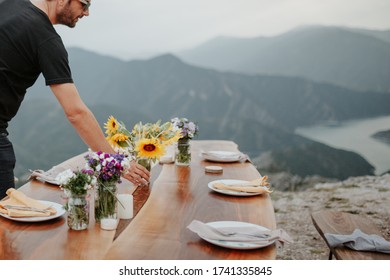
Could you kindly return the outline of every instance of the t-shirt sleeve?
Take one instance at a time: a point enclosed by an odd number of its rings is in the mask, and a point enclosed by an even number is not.
[[[45,41],[39,48],[38,57],[42,72],[46,82],[46,85],[60,84],[67,83],[73,83],[71,72],[68,59],[68,54],[63,44],[62,39],[58,37]]]

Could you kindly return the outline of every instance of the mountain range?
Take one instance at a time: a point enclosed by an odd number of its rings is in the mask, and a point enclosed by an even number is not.
[[[203,67],[226,71],[233,71],[245,73],[280,75],[292,77],[301,77],[316,81],[329,83],[362,91],[371,90],[383,92],[390,92],[390,37],[390,30],[370,30],[346,28],[342,27],[304,26],[274,37],[239,38],[225,37],[218,37],[196,47],[176,54],[186,62]]]
[[[102,126],[111,114],[130,128],[139,121],[145,122],[166,121],[173,117],[186,117],[197,122],[200,128],[200,133],[197,139],[225,139],[235,141],[241,150],[249,155],[258,162],[262,173],[269,171],[286,171],[303,176],[317,174],[323,176],[342,179],[351,176],[373,174],[374,168],[361,156],[352,152],[335,149],[294,134],[295,128],[320,122],[339,121],[390,114],[390,94],[372,89],[364,91],[328,83],[314,81],[300,77],[287,77],[281,74],[254,74],[220,71],[188,64],[174,55],[168,54],[145,60],[123,61],[112,57],[99,55],[82,49],[70,48],[69,55],[74,80],[83,99],[93,112]],[[87,149],[68,123],[54,97],[40,78],[28,93],[19,113],[11,123],[9,131],[16,151],[18,161],[16,172],[22,178],[29,169],[47,169]],[[372,37],[366,36],[367,40],[379,40]]]

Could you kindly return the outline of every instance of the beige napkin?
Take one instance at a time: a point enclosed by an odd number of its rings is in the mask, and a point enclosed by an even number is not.
[[[8,195],[8,199],[0,201],[0,212],[7,215],[11,217],[31,217],[50,216],[56,214],[56,210],[53,208],[45,204],[38,201],[27,196],[23,193],[13,188],[9,188],[6,193]],[[7,208],[6,206],[28,207],[37,209],[42,210],[47,210],[49,211],[42,212],[29,210],[11,209]]]
[[[255,193],[269,193],[273,192],[269,189],[269,184],[267,181],[267,176],[262,177],[262,178],[251,181],[244,183],[232,185],[229,185],[219,182],[214,183],[213,186],[215,189],[224,190],[228,190],[240,192]]]
[[[291,238],[285,231],[281,229],[271,230],[262,230],[254,226],[248,227],[249,226],[241,227],[237,226],[235,227],[215,228],[207,224],[201,222],[197,220],[194,220],[186,227],[203,238],[217,240],[225,241],[242,242],[246,242],[258,244],[271,244],[276,241],[284,243],[290,243],[294,241]]]

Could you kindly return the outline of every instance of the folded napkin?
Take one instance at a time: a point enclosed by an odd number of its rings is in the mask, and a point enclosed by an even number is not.
[[[324,235],[327,240],[330,247],[333,248],[339,246],[344,246],[354,250],[361,251],[372,251],[390,254],[390,241],[385,240],[383,237],[376,235],[372,234],[370,235],[363,232],[359,229],[355,229],[351,235],[342,235],[326,233]]]
[[[209,225],[201,222],[197,220],[194,220],[186,227],[203,238],[224,241],[245,242],[259,244],[271,244],[277,241],[284,243],[289,243],[293,242],[291,238],[285,231],[281,229],[271,230],[262,230],[254,226],[253,227],[249,226],[241,227],[238,226],[234,227],[220,227],[216,228]]]
[[[247,182],[238,184],[230,185],[225,184],[221,182],[217,182],[212,185],[216,189],[224,190],[228,190],[240,192],[255,193],[269,193],[273,192],[269,189],[269,184],[267,181],[268,176],[263,176],[262,178]]]
[[[242,162],[247,162],[245,161],[251,162],[251,161],[248,155],[240,152],[227,152],[225,153],[217,151],[203,151],[201,154],[202,156],[207,157],[211,160],[236,160]]]
[[[67,169],[67,168],[59,166],[53,166],[50,170],[46,171],[40,170],[41,169],[35,170],[29,170],[32,172],[29,178],[35,178],[41,181],[57,185],[59,185],[57,178],[58,174],[59,174]]]
[[[27,196],[23,193],[13,188],[9,188],[6,193],[8,195],[8,199],[0,201],[0,212],[7,215],[11,217],[29,217],[50,216],[56,214],[56,210],[53,208],[45,204],[38,201]],[[35,212],[32,208],[37,210]]]

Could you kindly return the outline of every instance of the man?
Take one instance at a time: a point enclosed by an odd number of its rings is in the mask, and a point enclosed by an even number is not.
[[[28,88],[34,84],[39,75],[43,73],[46,83],[50,88],[61,105],[68,119],[83,140],[92,150],[113,153],[114,151],[106,140],[102,131],[94,116],[81,99],[73,82],[68,61],[68,55],[61,39],[53,27],[54,24],[62,24],[73,28],[79,19],[89,15],[90,0],[0,0],[0,199],[5,196],[5,191],[9,188],[14,187],[14,175],[15,157],[12,145],[9,141],[7,129],[9,122],[16,114]],[[133,162],[124,177],[139,186],[149,180],[150,173],[140,165]]]

